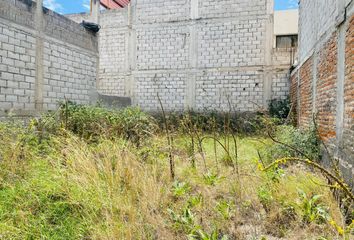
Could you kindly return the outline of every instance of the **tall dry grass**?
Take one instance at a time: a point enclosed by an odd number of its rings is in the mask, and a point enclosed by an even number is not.
[[[78,114],[68,120],[69,130],[57,125],[55,133],[43,134],[43,128],[39,133],[37,128],[0,124],[0,167],[0,237],[6,239],[200,239],[206,240],[233,239],[343,239],[347,236],[339,231],[345,230],[344,218],[330,190],[326,185],[326,180],[320,173],[301,165],[291,164],[286,167],[275,165],[263,172],[259,167],[260,157],[280,153],[271,141],[263,136],[244,137],[236,136],[231,128],[224,132],[204,131],[188,120],[185,131],[172,131],[174,140],[172,149],[165,135],[161,133],[154,135],[144,130],[144,138],[128,138],[129,129],[105,136],[101,128],[98,135],[94,127],[95,118],[105,122],[121,120],[110,120],[100,111],[96,117],[86,115],[87,110],[80,108]],[[174,154],[175,179],[171,180],[169,154]],[[140,114],[131,124],[136,128],[135,134],[140,131],[139,118],[148,119]],[[89,123],[91,133],[89,138],[82,130]],[[127,110],[126,122],[132,113]],[[76,132],[79,123],[81,131]],[[88,112],[96,110],[90,108]]]
[[[57,168],[61,170],[67,181],[67,190],[72,202],[81,203],[83,218],[89,222],[93,239],[143,239],[149,236],[153,239],[160,236],[168,237],[164,230],[166,227],[164,206],[168,204],[169,175],[164,162],[157,162],[153,165],[142,162],[136,156],[129,151],[130,143],[122,140],[117,142],[102,139],[98,145],[90,145],[74,136],[69,134],[64,138],[56,139],[57,152],[51,162]],[[159,226],[159,228],[152,227]]]

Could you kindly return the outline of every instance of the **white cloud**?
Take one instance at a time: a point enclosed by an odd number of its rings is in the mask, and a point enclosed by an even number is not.
[[[63,9],[62,5],[56,2],[56,0],[44,0],[43,5],[47,8],[60,13],[61,9],[62,11]]]
[[[288,0],[288,8],[290,9],[299,7],[298,6],[298,0]]]
[[[82,5],[85,9],[90,10],[90,0],[83,0],[82,3]]]

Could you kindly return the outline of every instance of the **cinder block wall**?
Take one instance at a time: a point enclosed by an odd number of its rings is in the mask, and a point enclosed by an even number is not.
[[[37,11],[36,3],[25,0],[0,0],[0,116],[6,116],[10,112],[16,115],[32,115],[42,111],[56,109],[58,101],[70,100],[80,103],[90,103],[95,92],[98,63],[98,48],[97,37],[84,29],[75,22],[47,9]]]
[[[100,61],[98,89],[103,94],[132,98],[133,104],[149,111],[159,111],[158,94],[167,110],[182,110],[192,108],[198,110],[208,109],[221,111],[229,109],[228,98],[235,109],[242,111],[253,111],[265,106],[271,98],[285,98],[289,92],[289,82],[288,78],[289,58],[274,57],[272,52],[273,42],[273,0],[259,0],[255,1],[243,0],[171,0],[167,1],[155,0],[133,0],[128,8],[101,12],[100,21],[101,29],[99,39]],[[85,16],[83,15],[72,15],[68,17],[80,22]]]
[[[291,73],[291,99],[295,106],[299,127],[308,127],[313,121],[314,115],[318,126],[321,137],[330,149],[330,155],[338,159],[343,173],[354,188],[354,78],[353,74],[354,60],[354,1],[350,0],[300,0],[299,66]],[[329,157],[325,156],[325,163],[329,164]]]

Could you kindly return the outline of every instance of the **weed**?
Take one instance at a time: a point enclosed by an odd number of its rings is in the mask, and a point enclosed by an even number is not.
[[[173,196],[177,198],[186,195],[191,189],[191,188],[188,183],[176,181],[173,183],[172,190]]]
[[[188,239],[191,240],[227,240],[230,238],[226,235],[222,235],[216,230],[212,231],[210,234],[206,232],[201,229],[197,229],[194,233],[188,235]]]
[[[267,171],[267,176],[272,182],[277,183],[281,180],[281,178],[285,176],[285,172],[284,169],[281,168],[277,166],[276,166],[271,170]]]
[[[318,135],[316,130],[314,126],[307,130],[299,130],[292,126],[285,125],[277,127],[275,138],[270,135],[276,143],[275,145],[271,147],[266,150],[268,157],[268,159],[274,159],[286,157],[303,157],[317,161],[320,159],[320,143]]]
[[[167,154],[159,149],[158,147],[152,144],[150,144],[146,146],[143,146],[137,149],[137,152],[139,156],[139,159],[143,162],[152,164],[156,163],[159,159],[163,159],[167,157]]]
[[[203,179],[205,184],[212,186],[214,186],[222,180],[222,178],[218,176],[218,174],[208,171],[206,174],[203,174]]]
[[[168,210],[168,211],[176,229],[181,230],[184,232],[189,234],[190,233],[194,232],[197,228],[195,225],[195,218],[190,208],[187,207],[183,209],[182,214],[175,213],[173,210],[169,209]]]
[[[168,211],[174,223],[175,228],[182,231],[187,234],[188,238],[188,239],[193,240],[219,240],[217,239],[227,240],[229,236],[225,235],[221,235],[216,229],[209,234],[202,229],[202,227],[195,222],[195,217],[191,211],[191,209],[187,207],[183,210],[182,214],[176,214],[173,210],[169,209]]]
[[[169,154],[168,155],[169,159],[170,171],[171,178],[174,179],[175,177],[175,162],[173,152],[173,145],[174,139],[171,133],[170,132],[169,126],[164,108],[161,100],[158,93],[157,94],[158,102],[159,102],[161,109],[163,118],[165,133],[166,131],[166,138],[167,136]]]
[[[200,194],[196,195],[198,196],[191,196],[188,200],[188,206],[191,208],[195,207],[202,204],[203,200],[203,196]]]
[[[233,216],[235,209],[235,207],[233,203],[225,200],[222,200],[217,203],[216,208],[217,212],[226,220],[231,219],[232,215]]]
[[[322,223],[326,222],[329,218],[328,209],[320,203],[320,201],[321,195],[315,195],[311,197],[307,197],[306,193],[300,190],[299,189],[300,201],[300,205],[302,212],[303,221],[307,223],[311,223],[314,222],[318,223]]]
[[[230,167],[234,166],[234,164],[233,160],[231,156],[227,154],[225,154],[221,159],[222,163],[226,166],[230,166]]]
[[[50,113],[30,122],[29,126],[0,123],[0,238],[12,239],[183,239],[214,240],[218,239],[257,238],[254,232],[257,228],[257,236],[269,234],[286,238],[297,233],[315,240],[321,235],[331,239],[342,230],[344,238],[351,231],[348,226],[339,226],[342,216],[330,191],[324,187],[325,181],[319,173],[294,164],[285,169],[281,166],[288,162],[300,162],[308,164],[309,160],[290,158],[279,160],[267,167],[265,160],[260,169],[272,170],[266,173],[255,168],[257,162],[257,148],[270,146],[270,139],[263,136],[240,137],[242,116],[237,116],[230,112],[222,117],[206,113],[190,113],[186,121],[188,127],[181,129],[179,118],[176,126],[167,114],[169,132],[158,129],[154,119],[149,115],[135,108],[120,110],[105,109],[98,106],[82,106],[67,102],[56,112]],[[180,181],[171,181],[171,172],[167,170],[169,164],[167,160],[169,152],[173,154],[174,170]],[[296,204],[295,200],[299,198],[297,189],[303,189],[309,197]],[[166,143],[168,133],[176,139],[171,149]],[[225,154],[231,167],[218,163]],[[310,161],[313,168],[320,169],[318,164]],[[306,222],[313,221],[308,228],[303,228]],[[211,170],[200,170],[202,164]],[[318,200],[311,199],[317,195],[323,196]],[[324,221],[326,214],[325,209],[331,217]],[[338,179],[337,185],[347,187]],[[301,154],[292,149],[291,154]],[[351,195],[347,194],[349,202]]]
[[[271,191],[266,186],[262,186],[258,189],[257,193],[259,200],[261,203],[264,209],[268,212],[270,211],[272,202],[273,201],[273,197]]]

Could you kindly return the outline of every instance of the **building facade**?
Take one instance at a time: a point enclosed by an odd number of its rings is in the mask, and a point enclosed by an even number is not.
[[[99,48],[100,54],[98,90],[101,94],[129,98],[136,105],[147,111],[155,111],[159,109],[158,97],[167,110],[180,111],[188,109],[200,110],[216,110],[220,111],[229,109],[229,101],[237,111],[255,111],[266,106],[271,98],[287,98],[289,91],[289,70],[295,50],[286,46],[277,49],[275,45],[273,0],[260,0],[256,1],[242,0],[175,0],[171,1],[149,0],[133,0],[127,8],[103,11],[100,15],[99,22],[102,28],[99,34]],[[84,14],[67,16],[78,22],[89,17]]]

